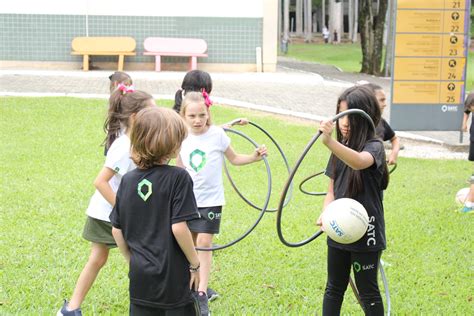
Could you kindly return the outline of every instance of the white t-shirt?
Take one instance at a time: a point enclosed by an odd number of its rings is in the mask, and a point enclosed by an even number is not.
[[[230,144],[230,138],[227,136],[222,128],[211,125],[206,133],[199,135],[193,135],[189,133],[187,138],[183,141],[180,152],[180,157],[186,169],[191,176],[194,184],[194,192],[198,207],[204,207],[221,206],[225,204],[224,192],[222,176],[222,170],[224,154]]]
[[[110,186],[114,192],[117,192],[119,186],[122,178],[126,173],[136,168],[136,166],[130,158],[130,140],[127,135],[123,134],[116,139],[108,150],[104,166],[113,170],[115,174],[109,181]],[[112,207],[102,195],[96,190],[90,201],[86,214],[90,217],[109,222],[109,216],[112,210]]]

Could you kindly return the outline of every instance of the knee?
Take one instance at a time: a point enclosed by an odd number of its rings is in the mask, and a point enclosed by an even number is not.
[[[106,263],[108,258],[108,254],[94,254],[89,257],[88,264],[92,266],[94,268],[98,270],[102,268]]]
[[[205,234],[207,235],[202,235],[198,236],[197,241],[197,246],[203,248],[210,248],[212,245],[212,235],[209,235]]]
[[[327,283],[325,291],[325,297],[333,300],[342,301],[344,294],[346,290],[347,286],[342,286],[335,284],[331,283]]]

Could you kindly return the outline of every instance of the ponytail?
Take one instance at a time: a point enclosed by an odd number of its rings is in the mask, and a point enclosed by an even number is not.
[[[183,91],[184,90],[180,89],[176,91],[175,96],[175,103],[173,107],[173,110],[177,112],[179,115],[180,111],[183,97]]]
[[[106,152],[115,140],[117,139],[122,131],[129,128],[129,120],[131,115],[150,105],[149,99],[150,100],[154,99],[151,95],[145,92],[141,91],[125,92],[118,89],[111,94],[109,101],[108,115],[104,123],[104,131],[106,132],[106,136],[104,142]]]

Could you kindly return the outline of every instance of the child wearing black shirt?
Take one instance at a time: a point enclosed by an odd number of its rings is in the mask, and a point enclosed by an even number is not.
[[[192,295],[191,288],[196,290],[199,283],[199,260],[186,222],[198,217],[197,208],[193,192],[193,184],[190,176],[185,170],[167,164],[170,158],[175,158],[187,133],[187,129],[178,114],[169,109],[153,107],[139,112],[136,116],[130,136],[131,144],[131,157],[138,168],[128,173],[124,177],[117,193],[116,203],[110,217],[113,228],[113,235],[121,251],[129,263],[130,315],[199,315],[199,309]]]
[[[322,142],[332,153],[327,166],[326,175],[330,177],[328,192],[324,201],[324,208],[333,200],[345,197],[354,199],[361,203],[367,211],[369,218],[369,226],[365,235],[359,240],[350,244],[340,244],[328,238],[328,256],[327,265],[328,275],[323,304],[323,315],[339,315],[343,300],[345,291],[349,282],[350,270],[353,266],[356,284],[366,315],[384,315],[383,304],[377,282],[377,270],[382,250],[386,248],[384,213],[382,201],[382,191],[388,186],[388,173],[384,149],[382,142],[376,135],[371,125],[364,116],[354,115],[345,115],[336,122],[337,140],[331,137],[334,126],[332,120],[322,121],[319,129],[322,133]],[[381,112],[374,94],[367,87],[358,86],[347,89],[338,99],[337,113],[351,109],[360,109],[366,112],[377,126],[381,118]],[[321,226],[321,216],[317,223]]]

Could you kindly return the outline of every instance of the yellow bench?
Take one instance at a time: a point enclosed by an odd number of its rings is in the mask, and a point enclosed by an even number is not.
[[[116,55],[119,57],[118,62],[118,71],[123,71],[124,60],[124,56],[128,56],[135,55],[136,42],[134,38],[130,37],[78,37],[73,39],[72,44],[72,55],[83,55],[83,71],[89,71],[89,55]]]

